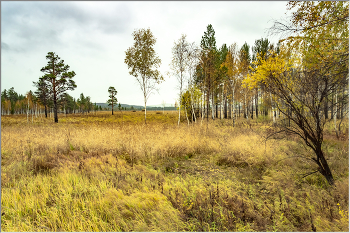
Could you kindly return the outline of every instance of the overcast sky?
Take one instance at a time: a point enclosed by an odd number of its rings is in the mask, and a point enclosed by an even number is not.
[[[143,105],[143,95],[135,78],[128,73],[127,66],[124,62],[126,50],[133,45],[132,33],[135,29],[149,28],[157,39],[155,50],[163,63],[159,69],[162,74],[170,70],[169,65],[172,58],[171,49],[175,41],[179,39],[185,33],[189,42],[194,42],[199,45],[208,24],[212,24],[215,31],[216,43],[218,48],[225,43],[229,45],[236,42],[240,48],[246,41],[250,46],[258,39],[267,37],[266,30],[272,26],[272,20],[286,17],[286,1],[226,1],[162,2],[158,1],[148,2],[103,2],[99,1],[75,2],[26,2],[1,1],[1,90],[13,87],[17,93],[24,94],[30,90],[35,91],[32,81],[37,81],[44,74],[39,70],[47,64],[46,56],[48,52],[54,52],[77,73],[74,79],[77,85],[76,90],[67,92],[77,99],[81,93],[91,97],[92,102],[105,103],[108,98],[108,86],[114,86],[118,92],[117,97],[119,102],[125,104]],[[159,85],[159,93],[155,92],[149,99],[147,105],[160,105],[163,101],[169,104],[174,104],[178,94],[176,77],[166,77],[165,82]],[[269,37],[270,41],[277,43],[279,37]]]

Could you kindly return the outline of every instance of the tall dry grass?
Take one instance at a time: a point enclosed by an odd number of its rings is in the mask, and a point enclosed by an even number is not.
[[[60,116],[58,125],[51,119],[36,118],[33,124],[27,122],[25,116],[6,116],[2,118],[1,140],[2,164],[2,229],[6,231],[229,231],[310,231],[315,228],[319,231],[348,231],[348,143],[336,138],[329,132],[325,137],[324,149],[336,180],[336,187],[329,187],[321,175],[317,173],[302,179],[302,175],[315,167],[295,156],[312,152],[303,148],[297,138],[288,138],[264,142],[263,138],[270,123],[265,120],[239,121],[234,129],[228,120],[218,120],[190,125],[186,123],[177,126],[177,114],[169,111],[165,114],[147,113],[148,124],[144,126],[142,112],[119,112],[114,116],[104,113],[81,115]]]

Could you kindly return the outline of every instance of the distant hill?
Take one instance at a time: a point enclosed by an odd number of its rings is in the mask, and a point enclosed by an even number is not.
[[[159,105],[150,105],[149,107],[160,107],[163,108],[163,105],[162,104],[159,104]],[[173,104],[165,104],[165,107],[174,107],[174,105]],[[148,106],[147,106],[148,107]]]
[[[131,107],[136,110],[140,110],[144,109],[144,106],[135,105],[121,104],[122,107],[128,109],[126,110],[131,110]],[[147,110],[163,110],[163,108],[162,106],[147,106]],[[111,109],[111,106],[107,106],[109,105],[106,103],[96,103],[97,106],[101,106],[103,108]],[[176,110],[176,108],[172,106],[166,106],[164,109],[165,110]],[[117,109],[118,104],[117,106],[113,109]]]

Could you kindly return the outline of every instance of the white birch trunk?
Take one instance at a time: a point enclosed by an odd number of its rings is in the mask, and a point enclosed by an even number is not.
[[[201,116],[202,114],[201,119],[201,125],[202,127],[202,123],[204,118],[204,105],[205,107],[204,98],[204,92],[202,92],[201,99],[201,112],[202,112]]]
[[[272,98],[272,96],[270,92],[270,97],[272,108],[272,110],[273,122],[274,124],[276,120],[275,119],[275,109],[273,105]]]
[[[188,124],[189,127],[189,121],[187,112],[186,105],[184,106],[185,112],[185,114]]]
[[[248,110],[246,98],[246,92],[245,94],[245,102],[244,109],[244,113],[246,116],[247,121],[249,117],[248,114]]]
[[[144,98],[145,110],[145,124],[147,124],[146,121],[146,105],[147,99],[146,101],[146,96],[144,94]]]
[[[194,103],[193,99],[193,95],[191,87],[190,89],[190,95],[191,101],[190,99],[191,103],[192,111],[192,115],[193,115],[195,123],[196,123],[196,118],[194,110],[194,106],[193,101]],[[192,121],[193,119],[193,118],[191,119]]]
[[[235,124],[235,119],[236,121],[235,116],[236,118],[235,113],[235,105],[234,90],[234,86],[232,89],[232,108],[231,115],[232,113],[231,117],[233,120],[233,127]]]
[[[180,123],[180,118],[181,104],[181,89],[180,92],[179,107],[178,105],[179,109],[178,123],[178,127]]]
[[[221,93],[221,105],[220,108],[221,106],[220,110],[221,108],[220,112],[221,110],[220,114],[220,118],[222,121],[223,117],[223,96],[224,90],[224,86],[223,84],[223,89]]]

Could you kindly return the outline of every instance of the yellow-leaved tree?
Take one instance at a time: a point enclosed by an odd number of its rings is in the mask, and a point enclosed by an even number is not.
[[[297,157],[313,161],[316,166],[315,170],[306,174],[305,176],[318,172],[324,176],[330,185],[334,185],[334,179],[322,148],[324,126],[329,119],[325,116],[329,108],[324,108],[325,102],[341,87],[348,87],[348,3],[342,2],[290,2],[288,6],[290,10],[296,9],[292,17],[291,26],[276,22],[272,30],[279,32],[289,32],[295,34],[283,40],[279,53],[271,51],[271,56],[265,60],[259,57],[255,72],[247,76],[243,82],[246,87],[253,88],[259,84],[266,86],[273,94],[276,106],[285,117],[276,123],[276,129],[275,133],[294,134],[299,136],[307,147],[315,153],[308,153],[310,157],[302,156]],[[340,100],[336,100],[332,107],[339,107],[340,103],[347,103],[348,97],[347,93],[343,93]]]
[[[129,70],[129,74],[135,77],[140,86],[143,93],[145,110],[145,123],[146,125],[147,102],[149,97],[156,88],[156,85],[161,83],[164,79],[158,70],[161,64],[161,59],[157,55],[154,49],[154,46],[156,42],[156,39],[150,29],[138,29],[133,32],[134,43],[132,47],[128,48],[126,52],[125,51],[126,56],[124,61],[127,65]]]

